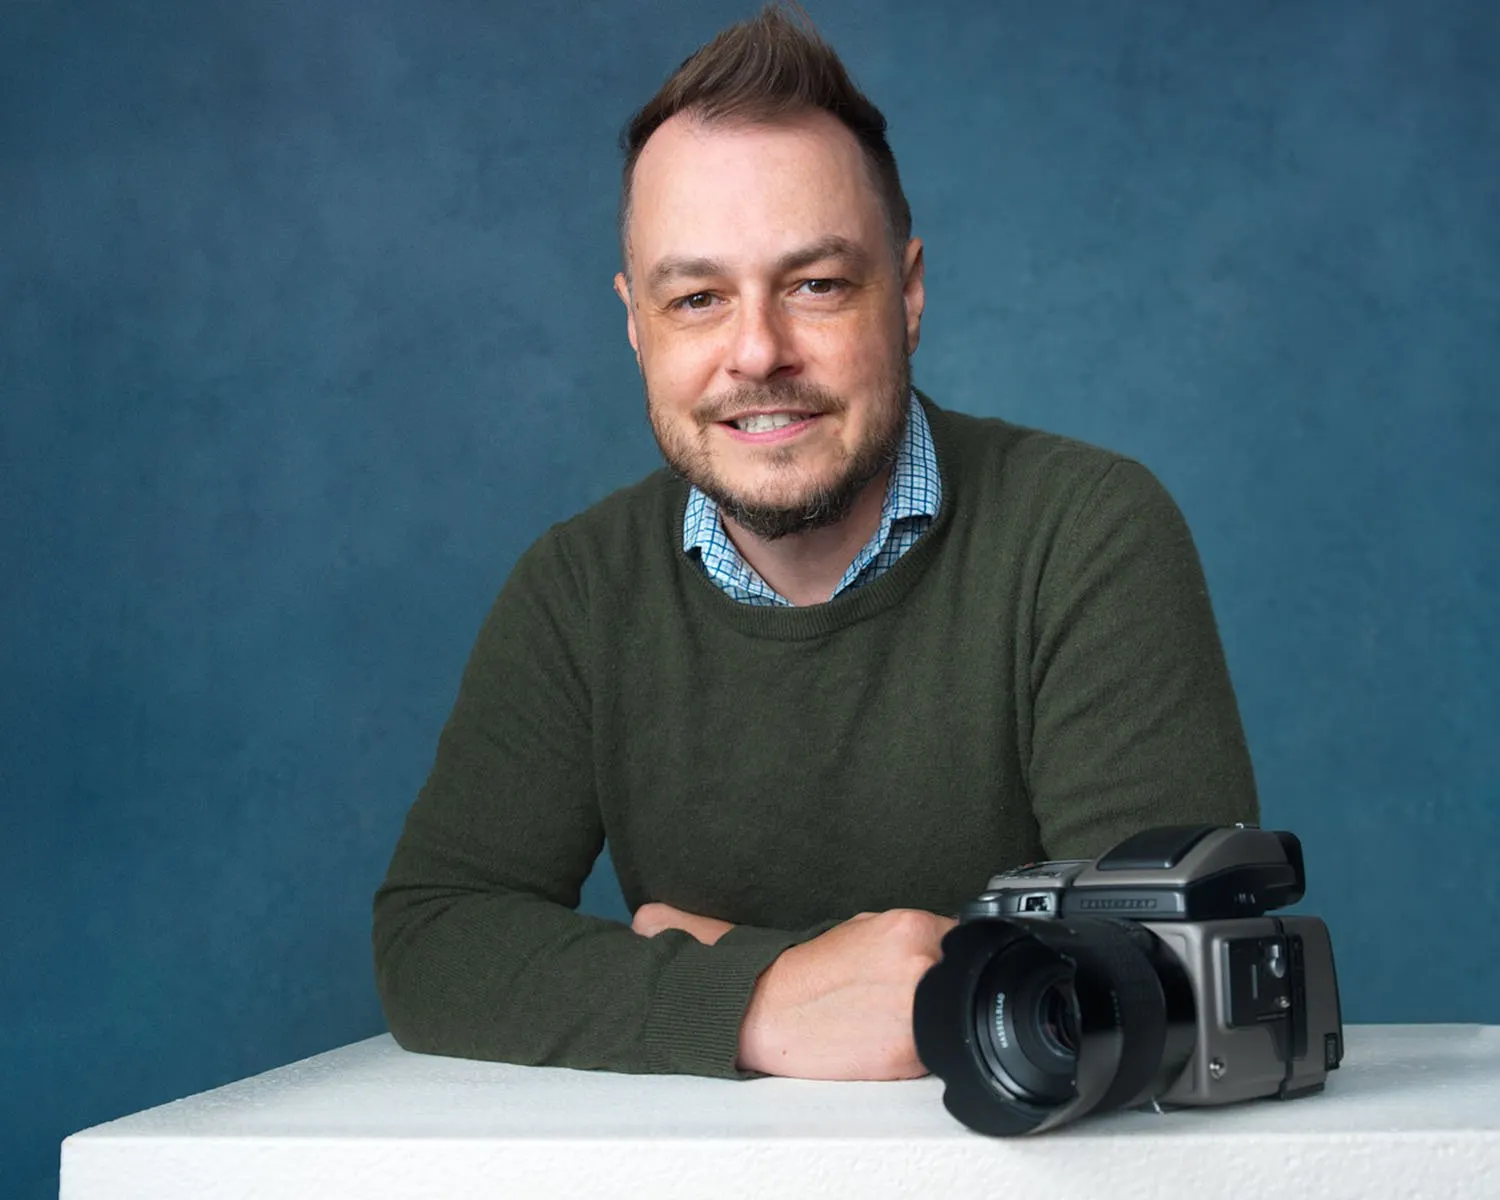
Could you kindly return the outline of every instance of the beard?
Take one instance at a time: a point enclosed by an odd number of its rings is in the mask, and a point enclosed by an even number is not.
[[[762,540],[770,541],[831,526],[843,520],[866,487],[895,462],[905,429],[911,385],[909,361],[903,354],[872,400],[869,431],[859,444],[844,453],[832,473],[820,480],[798,469],[798,447],[770,448],[760,452],[767,468],[775,473],[775,482],[760,496],[733,491],[713,467],[705,442],[709,427],[735,412],[753,408],[784,409],[816,415],[840,415],[850,407],[844,398],[824,387],[795,379],[739,387],[704,399],[691,412],[698,436],[683,431],[660,413],[646,385],[647,412],[653,434],[669,468],[714,501],[723,515]]]

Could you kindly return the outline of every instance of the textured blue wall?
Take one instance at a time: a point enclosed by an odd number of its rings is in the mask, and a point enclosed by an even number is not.
[[[56,1143],[68,1131],[380,1031],[368,954],[368,901],[429,758],[478,622],[517,554],[544,528],[656,464],[611,277],[617,129],[673,65],[748,4],[698,0],[540,5],[469,0],[0,0],[0,914],[0,1194],[31,1200],[55,1194]],[[1267,823],[1299,829],[1308,845],[1312,910],[1333,925],[1350,1020],[1500,1020],[1496,937],[1500,688],[1500,9],[1492,0],[1012,2],[821,0],[813,13],[888,115],[928,256],[930,305],[917,379],[945,404],[1063,431],[1139,455],[1174,489],[1199,537],[1260,775]],[[617,912],[611,880],[596,876],[589,904]]]

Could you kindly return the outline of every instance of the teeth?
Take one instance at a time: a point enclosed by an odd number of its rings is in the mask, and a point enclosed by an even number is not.
[[[735,422],[736,428],[744,432],[759,433],[778,429],[806,419],[804,416],[783,413],[756,414],[743,418]]]

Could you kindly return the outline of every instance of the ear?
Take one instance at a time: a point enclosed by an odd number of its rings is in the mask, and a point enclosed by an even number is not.
[[[617,273],[614,278],[614,290],[624,304],[627,311],[627,334],[633,350],[639,358],[639,348],[635,314],[629,283],[623,273]]]
[[[923,243],[915,237],[908,242],[903,258],[903,279],[902,290],[905,310],[907,354],[915,352],[920,340],[921,321],[925,306]]]

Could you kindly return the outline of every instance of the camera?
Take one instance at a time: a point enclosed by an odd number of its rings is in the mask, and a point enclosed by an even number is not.
[[[1146,829],[1096,859],[1032,864],[994,876],[942,942],[942,957],[917,984],[913,1016],[916,1049],[926,1067],[945,1082],[944,1105],[955,1118],[981,1134],[1011,1136],[1040,1132],[1088,1114],[1137,1107],[1213,1106],[1262,1097],[1292,1098],[1320,1090],[1343,1057],[1342,1024],[1331,942],[1325,922],[1312,916],[1265,914],[1301,900],[1305,890],[1303,854],[1296,835],[1245,826],[1175,826]]]

